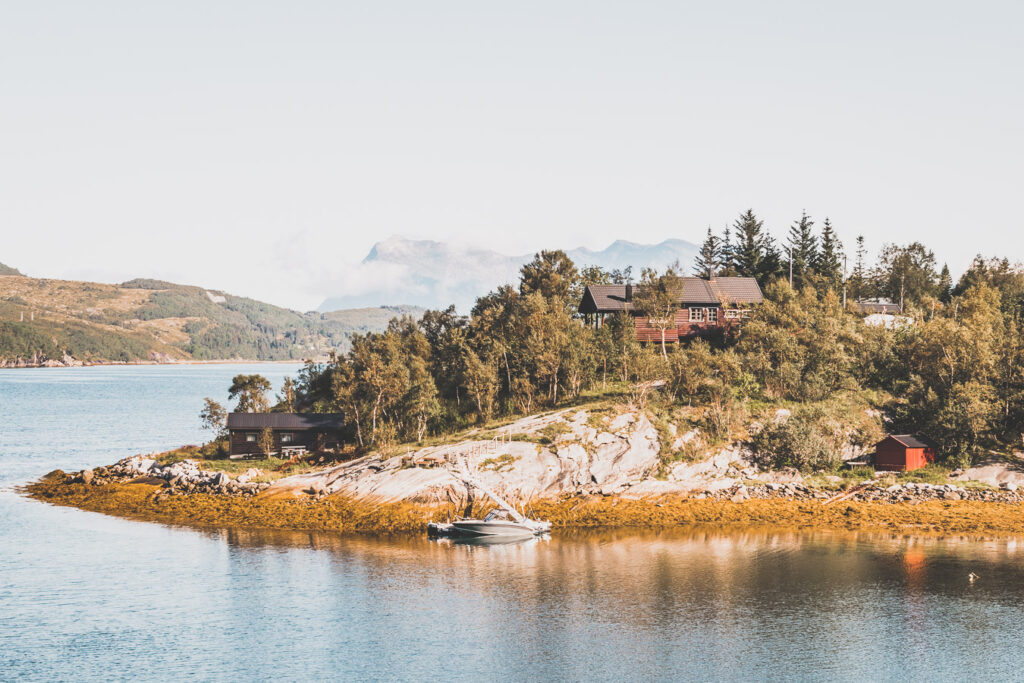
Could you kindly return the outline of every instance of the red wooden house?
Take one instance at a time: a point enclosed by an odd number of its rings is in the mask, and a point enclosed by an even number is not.
[[[682,339],[707,335],[739,324],[741,320],[749,315],[750,307],[763,301],[763,296],[756,279],[748,277],[717,277],[709,280],[697,277],[680,277],[678,287],[677,301],[679,308],[675,313],[672,326],[666,330],[665,341],[676,342]],[[616,285],[590,285],[585,290],[578,310],[590,324],[600,327],[609,315],[626,312],[634,317],[638,339],[643,342],[661,342],[661,331],[634,305],[634,294],[640,287],[628,284]]]
[[[927,439],[911,435],[889,435],[876,445],[875,464],[875,469],[881,471],[912,471],[923,467],[935,461],[935,445]]]

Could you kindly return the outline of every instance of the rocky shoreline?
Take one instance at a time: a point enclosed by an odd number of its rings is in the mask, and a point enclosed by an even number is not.
[[[161,495],[182,495],[196,493],[204,493],[231,496],[253,496],[268,488],[271,483],[253,481],[264,474],[258,468],[251,468],[233,478],[225,472],[201,470],[195,461],[185,460],[170,464],[161,464],[154,459],[143,456],[132,456],[109,466],[88,469],[75,473],[64,475],[66,483],[79,483],[90,486],[104,486],[113,484],[140,483],[159,486]],[[63,473],[57,472],[49,473],[48,477],[58,477]]]
[[[684,498],[695,500],[728,501],[738,504],[752,499],[771,500],[815,501],[830,504],[846,501],[912,505],[927,501],[967,501],[1018,504],[1024,502],[1024,492],[1011,482],[998,489],[910,482],[890,485],[867,481],[845,490],[822,489],[792,482],[748,485],[741,482],[711,491],[698,491]],[[166,465],[146,456],[132,456],[109,466],[88,469],[68,474],[59,471],[46,475],[62,477],[69,484],[79,483],[91,486],[137,483],[159,486],[159,495],[184,495],[200,493],[228,496],[254,496],[276,486],[268,481],[255,481],[264,477],[264,472],[256,467],[234,476],[222,471],[202,470],[194,460],[185,460]],[[313,477],[308,487],[292,493],[319,499],[332,494],[319,478]],[[577,496],[583,500],[599,495],[613,495],[591,492]],[[449,501],[455,504],[470,503],[471,499]],[[288,482],[286,478],[276,484],[278,490]]]
[[[973,470],[940,485],[901,480],[891,475],[869,480],[821,474],[806,478],[795,470],[773,471],[760,470],[741,443],[711,448],[703,458],[667,462],[658,431],[643,411],[569,409],[517,420],[498,429],[469,431],[460,441],[396,453],[378,453],[285,476],[250,468],[241,474],[202,469],[197,461],[161,462],[157,456],[133,456],[112,465],[70,474],[56,471],[25,490],[40,500],[113,514],[185,524],[301,529],[326,529],[380,533],[424,531],[427,522],[487,511],[494,504],[480,493],[481,485],[549,520],[559,529],[623,526],[654,528],[683,524],[736,524],[780,526],[907,529],[943,532],[1024,533],[1024,492],[1015,481],[998,478],[1017,475],[1005,467],[997,473],[982,470],[992,483],[973,482]],[[699,432],[671,429],[672,448],[701,440]]]

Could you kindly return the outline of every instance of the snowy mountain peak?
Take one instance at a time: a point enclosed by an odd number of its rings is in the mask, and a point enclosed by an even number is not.
[[[460,311],[468,311],[477,297],[501,285],[517,283],[520,267],[533,258],[533,253],[511,256],[490,250],[472,248],[431,240],[416,240],[394,235],[375,244],[360,264],[346,278],[345,292],[328,298],[320,306],[320,311],[399,304],[409,304],[432,308],[444,308],[453,303]],[[580,267],[595,265],[608,269],[633,267],[635,274],[645,267],[662,268],[678,260],[685,268],[691,263],[699,247],[685,240],[669,239],[658,244],[646,245],[619,239],[603,250],[597,251],[582,247],[565,252]]]

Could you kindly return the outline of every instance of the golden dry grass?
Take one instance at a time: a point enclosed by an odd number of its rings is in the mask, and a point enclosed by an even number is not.
[[[970,501],[929,501],[916,504],[844,503],[824,507],[819,501],[754,500],[738,503],[724,501],[677,499],[638,501],[613,498],[569,499],[533,502],[532,512],[536,517],[550,520],[556,529],[638,528],[653,529],[693,526],[732,528],[832,529],[891,531],[909,533],[961,533],[982,536],[1024,534],[1024,506],[1017,504]],[[423,533],[429,520],[441,520],[463,513],[453,508],[403,504],[376,505],[331,495],[321,500],[254,497],[246,498],[206,494],[159,496],[160,487],[149,484],[118,484],[99,486],[66,483],[62,473],[50,476],[25,488],[28,495],[43,501],[130,518],[201,527],[221,527],[351,532],[372,534]]]

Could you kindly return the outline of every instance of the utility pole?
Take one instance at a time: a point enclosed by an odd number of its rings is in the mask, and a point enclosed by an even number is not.
[[[842,304],[844,311],[847,304],[847,256],[844,252],[843,259],[843,285]]]

